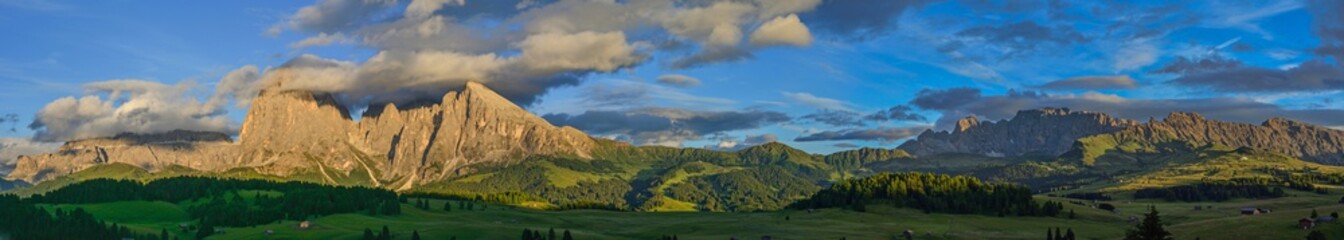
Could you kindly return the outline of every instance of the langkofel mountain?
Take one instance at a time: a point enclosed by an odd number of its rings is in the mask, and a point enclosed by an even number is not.
[[[223,134],[179,131],[160,134],[138,135],[126,134],[110,138],[91,139],[68,142],[55,153],[21,157],[15,169],[7,178],[35,183],[105,163],[124,163],[153,171],[173,166],[181,166],[204,171],[217,172],[241,169],[277,176],[307,176],[333,182],[344,179],[397,189],[408,189],[418,185],[472,172],[475,165],[519,160],[532,155],[565,155],[586,158],[596,141],[575,128],[553,126],[480,84],[471,82],[463,90],[447,93],[439,103],[402,107],[389,103],[358,121],[350,120],[349,111],[327,94],[293,90],[279,90],[284,86],[273,86],[263,92],[253,101],[236,144]]]

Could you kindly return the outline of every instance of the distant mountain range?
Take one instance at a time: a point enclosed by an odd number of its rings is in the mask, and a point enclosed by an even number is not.
[[[805,197],[838,180],[886,171],[920,171],[977,175],[986,179],[1017,182],[1036,187],[1052,187],[1144,176],[1162,163],[1202,164],[1201,159],[1222,159],[1232,154],[1248,159],[1271,159],[1288,167],[1313,166],[1296,158],[1322,164],[1344,164],[1344,131],[1276,118],[1259,125],[1214,121],[1192,113],[1173,113],[1163,120],[1137,121],[1112,117],[1106,114],[1055,108],[1024,110],[1011,119],[990,122],[967,116],[950,131],[927,131],[894,149],[863,148],[818,156],[774,142],[729,152],[690,148],[642,147],[590,137],[575,128],[555,126],[515,105],[481,84],[469,83],[460,91],[447,93],[440,102],[372,107],[357,121],[329,94],[287,90],[275,85],[254,99],[237,142],[220,133],[181,131],[70,141],[54,153],[22,157],[6,179],[23,183],[40,183],[27,193],[52,188],[41,183],[60,184],[99,177],[144,178],[183,175],[207,175],[294,180],[333,184],[383,187],[409,193],[475,197],[547,208],[610,208],[655,211],[744,211],[777,209]]]

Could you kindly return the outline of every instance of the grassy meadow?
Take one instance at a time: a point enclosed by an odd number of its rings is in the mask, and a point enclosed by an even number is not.
[[[452,211],[443,211],[444,200],[430,200],[431,209],[424,210],[403,203],[403,214],[395,216],[370,216],[362,214],[340,214],[311,219],[310,229],[297,229],[297,222],[289,221],[245,228],[221,228],[225,232],[209,239],[360,239],[365,228],[378,232],[386,225],[397,239],[410,239],[411,231],[418,231],[423,239],[504,239],[519,238],[523,229],[569,231],[578,239],[651,239],[675,233],[680,239],[758,239],[763,236],[781,239],[892,239],[908,229],[916,232],[916,239],[1041,239],[1049,227],[1072,228],[1080,239],[1120,239],[1128,225],[1128,217],[1143,214],[1148,206],[1156,206],[1171,231],[1180,239],[1285,239],[1303,237],[1309,232],[1296,227],[1296,220],[1308,216],[1313,208],[1323,215],[1344,210],[1344,205],[1337,204],[1339,195],[1322,195],[1304,192],[1292,192],[1293,197],[1259,200],[1237,200],[1220,203],[1176,203],[1156,201],[1109,201],[1119,208],[1118,214],[1076,204],[1065,204],[1066,213],[1072,210],[1076,217],[1002,217],[975,215],[927,214],[914,210],[871,205],[865,212],[835,209],[808,211],[793,210],[747,213],[671,212],[622,212],[595,210],[548,211],[500,205],[477,206],[475,210],[458,209],[455,203]],[[186,210],[200,200],[177,203],[134,201],[94,204],[46,206],[48,210],[82,208],[103,220],[123,225],[140,232],[157,233],[166,228],[173,235],[187,240],[195,233],[177,231],[179,224],[192,224]],[[1344,224],[1328,223],[1317,228],[1332,236],[1344,236]],[[1239,215],[1238,209],[1249,206],[1273,209],[1271,213],[1253,216]],[[1043,200],[1070,201],[1070,199],[1037,196]],[[1193,210],[1196,205],[1213,208]]]

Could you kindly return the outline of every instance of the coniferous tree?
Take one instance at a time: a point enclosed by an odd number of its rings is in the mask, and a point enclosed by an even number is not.
[[[1076,237],[1074,233],[1071,228],[1068,228],[1066,233],[1064,236],[1065,240],[1075,240]]]
[[[1313,231],[1309,233],[1306,237],[1307,240],[1325,240],[1329,239],[1323,233],[1318,230],[1313,230]]]
[[[1155,208],[1150,206],[1150,212],[1146,214],[1144,218],[1140,224],[1136,225],[1134,229],[1127,230],[1124,240],[1169,240],[1173,239],[1170,232],[1166,231],[1160,219],[1159,213]]]
[[[1076,217],[1076,215],[1073,209],[1070,209],[1068,216],[1069,219],[1075,219]]]
[[[1046,240],[1055,240],[1054,235],[1055,235],[1053,230],[1049,228],[1047,228]]]
[[[390,240],[391,238],[392,237],[389,229],[388,226],[384,225],[380,234],[378,237],[381,240]]]
[[[1312,211],[1309,217],[1313,219],[1318,218],[1318,213],[1316,209],[1312,209]]]
[[[169,237],[168,231],[165,229],[161,229],[160,237],[159,239],[163,240],[167,240],[171,239]]]
[[[363,232],[363,239],[366,240],[377,240],[377,238],[371,230],[367,228],[365,228]]]
[[[452,208],[451,201],[445,201],[443,208],[444,211],[452,212]]]
[[[554,230],[554,228],[550,228],[549,231],[547,240],[557,240],[557,234]]]
[[[196,235],[196,239],[203,239],[211,235],[215,232],[213,225],[208,219],[203,219]]]
[[[421,240],[421,238],[419,234],[418,235],[418,230],[414,231],[413,232],[411,238],[413,240]]]
[[[1060,228],[1056,227],[1054,230],[1054,239],[1059,240],[1064,240],[1064,238],[1063,233]]]
[[[574,240],[574,239],[571,234],[569,230],[564,230],[562,238],[562,240]]]

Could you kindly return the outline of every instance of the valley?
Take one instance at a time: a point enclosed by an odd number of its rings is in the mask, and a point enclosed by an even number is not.
[[[116,179],[149,184],[197,177],[303,183],[337,187],[372,188],[396,193],[403,202],[301,216],[287,216],[224,228],[209,239],[255,239],[268,233],[275,238],[359,239],[365,229],[379,230],[386,224],[397,239],[409,239],[408,229],[427,239],[494,239],[519,236],[523,229],[567,229],[578,239],[645,239],[671,235],[693,239],[748,239],[771,236],[775,239],[878,239],[900,237],[910,228],[918,239],[1037,239],[1047,228],[1071,229],[1084,239],[1118,239],[1148,207],[1155,207],[1177,238],[1225,239],[1243,236],[1294,236],[1307,234],[1293,223],[1311,212],[1339,212],[1344,170],[1333,159],[1342,149],[1303,136],[1344,136],[1340,131],[1276,119],[1257,125],[1218,122],[1187,113],[1174,113],[1167,119],[1142,123],[1098,113],[1051,108],[1019,111],[1016,117],[996,122],[965,118],[951,131],[928,131],[892,149],[863,148],[820,155],[773,141],[732,151],[633,145],[617,141],[587,137],[566,127],[557,127],[520,109],[481,85],[469,85],[464,91],[448,93],[443,103],[402,109],[392,104],[357,121],[342,117],[347,112],[320,95],[301,92],[262,93],[238,142],[209,133],[179,132],[72,141],[56,153],[22,157],[7,179],[17,182],[8,192],[45,211],[83,209],[99,220],[119,224],[135,234],[151,234],[208,221],[199,213],[202,201],[219,206],[272,206],[243,196],[289,197],[289,193],[273,189],[224,188],[198,199],[163,201],[150,196],[97,202],[47,201],[45,197],[85,183]],[[1328,235],[1344,235],[1335,222],[1323,222],[1317,229]],[[440,206],[465,201],[481,207],[448,212]],[[1274,209],[1271,213],[1244,217],[1237,211],[1247,207]],[[178,229],[168,234],[194,238],[198,231]],[[1101,196],[1099,202],[1063,196]],[[319,227],[296,228],[301,219]],[[229,195],[246,200],[215,201]],[[463,133],[475,136],[442,142]]]

